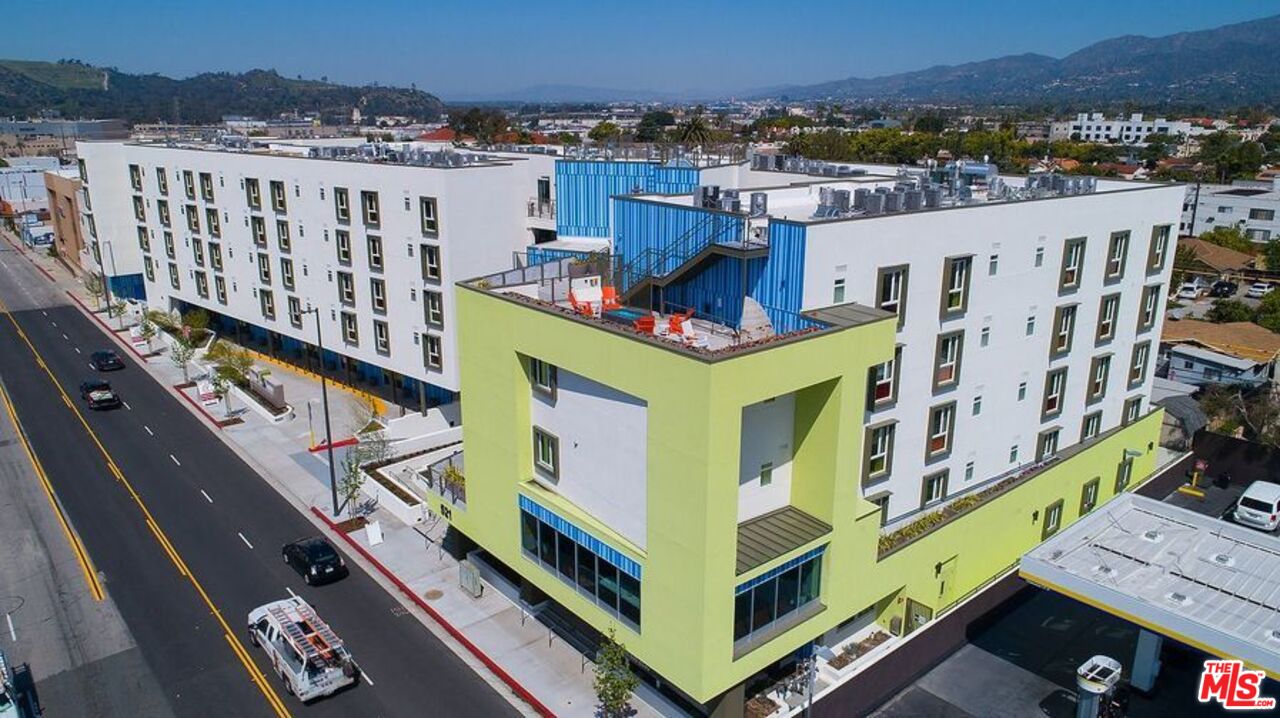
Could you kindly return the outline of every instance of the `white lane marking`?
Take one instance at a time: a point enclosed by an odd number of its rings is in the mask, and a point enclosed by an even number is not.
[[[146,425],[144,425],[144,429],[150,436],[154,436],[154,434],[152,430]]]
[[[125,410],[131,410],[131,406],[126,402],[122,402],[124,407],[127,409]]]
[[[181,466],[181,465],[178,459],[172,454],[168,455],[174,463],[179,466]]]
[[[62,334],[62,335],[64,339],[69,341],[69,338],[67,334],[65,333]]]
[[[253,549],[253,546],[243,534],[238,532],[239,537],[245,544],[248,548]]]
[[[290,596],[295,598],[298,596],[297,595],[290,587],[286,586],[286,589]]]
[[[11,641],[16,642],[16,633],[14,625],[10,614],[6,612],[6,621],[8,625],[9,633],[11,637]]]
[[[201,489],[200,492],[204,497],[210,504],[214,503],[213,499],[209,496],[205,490]]]
[[[361,668],[361,674],[363,678],[371,687],[374,683],[367,673]]]
[[[77,354],[81,354],[81,350],[77,347],[76,346],[75,350]]]
[[[52,321],[51,322],[52,326],[56,328],[58,326],[56,322]]]
[[[46,317],[48,316],[47,311],[42,310],[42,315]]]

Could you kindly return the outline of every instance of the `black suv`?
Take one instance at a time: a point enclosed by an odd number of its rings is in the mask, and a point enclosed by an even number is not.
[[[1219,280],[1212,285],[1209,291],[1209,296],[1216,298],[1224,298],[1233,297],[1238,291],[1238,284],[1234,282],[1225,280]]]
[[[282,549],[283,560],[297,571],[309,586],[338,580],[348,575],[348,571],[342,558],[331,543],[322,537],[311,537],[302,539],[285,545]]]
[[[96,371],[111,371],[124,369],[125,365],[121,358],[113,351],[109,350],[93,352],[90,359],[89,366]]]

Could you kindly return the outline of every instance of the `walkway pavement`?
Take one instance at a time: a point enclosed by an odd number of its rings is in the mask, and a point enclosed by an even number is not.
[[[594,716],[593,665],[497,587],[486,583],[481,597],[474,598],[460,587],[460,565],[439,546],[447,525],[431,515],[419,525],[407,525],[380,507],[368,517],[381,527],[382,541],[372,546],[364,529],[345,536],[363,556],[347,553],[459,655],[495,685],[503,682],[516,707],[529,715]],[[331,536],[337,536],[324,518],[311,513],[314,506],[321,515],[332,508],[326,452],[310,450],[324,438],[319,380],[282,364],[272,365],[272,378],[284,384],[286,401],[295,408],[292,417],[276,422],[241,398],[232,398],[230,414],[242,423],[217,427],[228,415],[224,405],[202,406],[192,388],[183,391],[192,410],[201,414],[221,438],[287,500]],[[105,315],[88,311],[96,303],[78,279],[53,258],[23,250],[28,259],[94,317],[107,333]],[[334,444],[354,433],[360,410],[349,394],[330,391]],[[156,380],[171,388],[183,382],[183,374],[164,351],[146,360],[134,354]],[[679,715],[677,710],[651,691],[642,690],[632,704],[637,716]],[[404,422],[440,427],[457,416],[451,408],[425,422]],[[128,335],[117,331],[117,320],[111,320],[111,332],[128,344]],[[126,314],[125,326],[137,322],[138,308]],[[196,364],[188,370],[193,380],[204,371]],[[335,448],[335,459],[340,465],[343,448]],[[311,429],[306,405],[314,406]],[[16,245],[16,239],[5,233],[4,240]]]

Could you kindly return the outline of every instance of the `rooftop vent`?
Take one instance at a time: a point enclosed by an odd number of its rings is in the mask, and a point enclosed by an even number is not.
[[[1184,594],[1177,592],[1172,592],[1166,595],[1166,599],[1175,604],[1184,608],[1189,606],[1194,603],[1190,597]]]
[[[1164,536],[1161,532],[1154,530],[1148,530],[1142,534],[1142,539],[1154,543],[1158,543],[1163,540]]]
[[[1223,553],[1219,553],[1211,556],[1211,561],[1216,564],[1225,567],[1233,567],[1236,562],[1234,557]]]

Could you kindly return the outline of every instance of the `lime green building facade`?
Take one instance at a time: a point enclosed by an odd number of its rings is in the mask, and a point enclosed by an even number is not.
[[[456,288],[465,411],[466,504],[452,505],[433,495],[432,508],[499,562],[582,622],[603,633],[613,630],[636,661],[709,711],[739,712],[744,683],[858,615],[873,611],[877,623],[899,636],[916,630],[1009,569],[1019,556],[1048,535],[1152,473],[1161,418],[1156,411],[1064,451],[1054,461],[1027,473],[1003,478],[885,536],[879,508],[860,496],[868,372],[894,356],[895,323],[891,315],[858,309],[814,318],[808,330],[714,351],[690,349],[475,282]],[[622,531],[616,501],[600,512],[571,496],[567,477],[547,476],[560,471],[560,455],[591,448],[569,445],[576,437],[539,435],[536,422],[538,387],[551,376],[580,377],[600,395],[615,396],[644,431],[621,430],[603,451],[631,451],[643,473],[638,494],[609,491],[612,497],[642,496]],[[790,460],[784,494],[766,486],[783,504],[743,521],[741,466],[747,409],[763,403],[786,407]],[[604,462],[573,481],[606,483],[628,474]],[[547,527],[554,527],[560,559],[546,560]],[[773,614],[751,611],[764,594],[773,602]],[[563,570],[575,550],[579,568]]]

